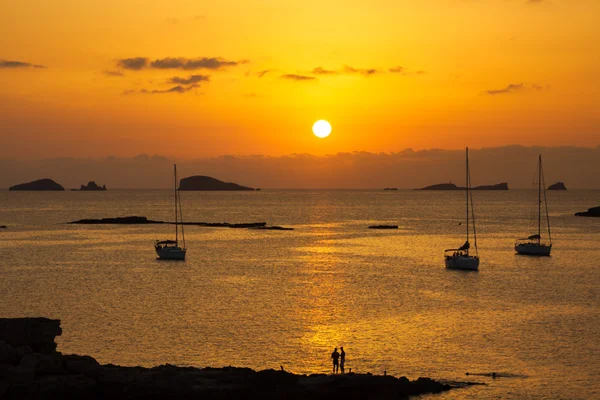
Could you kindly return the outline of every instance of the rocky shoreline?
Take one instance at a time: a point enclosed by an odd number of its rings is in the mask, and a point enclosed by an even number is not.
[[[397,399],[429,393],[438,393],[470,385],[470,383],[441,383],[428,378],[421,378],[411,381],[405,377],[381,376],[366,374],[327,375],[323,374],[300,375],[280,370],[255,371],[251,369],[233,367],[209,368],[180,367],[167,364],[153,368],[133,367],[123,367],[110,364],[103,366],[90,356],[66,355],[56,351],[55,337],[61,335],[60,321],[44,318],[16,318],[12,319],[0,319],[0,398],[7,399],[188,399],[330,399],[334,397],[349,399]]]

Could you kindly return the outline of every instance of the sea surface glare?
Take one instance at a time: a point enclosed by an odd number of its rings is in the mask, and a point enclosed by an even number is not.
[[[186,226],[187,261],[181,262],[157,261],[152,242],[174,236],[174,225],[65,225],[77,219],[140,215],[156,220],[174,220],[173,193],[167,190],[112,190],[105,192],[0,192],[0,224],[9,228],[0,230],[0,317],[42,316],[61,319],[64,335],[58,338],[60,352],[91,355],[102,363],[150,366],[168,363],[201,367],[234,365],[262,369],[283,367],[294,373],[330,372],[332,348],[343,346],[347,353],[346,370],[400,376],[484,382],[488,385],[460,389],[427,398],[531,398],[600,399],[600,219],[576,217],[572,214],[600,204],[600,191],[575,190],[547,192],[554,245],[549,259],[514,255],[514,240],[537,232],[530,222],[537,194],[533,189],[473,193],[481,267],[478,273],[444,269],[443,250],[459,246],[465,241],[465,193],[436,191],[266,190],[258,192],[181,192],[184,221],[243,223],[261,221],[296,229],[290,232]],[[400,229],[381,231],[366,229],[373,224],[398,224]],[[468,373],[498,373],[496,379],[486,376],[464,376]]]

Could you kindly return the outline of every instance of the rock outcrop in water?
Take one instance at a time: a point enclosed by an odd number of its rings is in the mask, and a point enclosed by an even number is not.
[[[563,182],[557,182],[557,183],[550,185],[547,190],[568,190]]]
[[[71,190],[78,191],[105,191],[107,190],[106,185],[100,186],[95,183],[95,181],[89,181],[87,185],[83,185],[83,183],[80,187],[80,189],[73,189]]]
[[[438,184],[425,187],[417,190],[465,190],[465,187],[460,187],[454,184],[450,183],[444,183],[442,184]],[[473,187],[472,186],[471,190],[509,190],[508,183],[498,183],[500,184],[489,185],[485,185]]]
[[[15,185],[9,188],[10,191],[65,191],[64,187],[50,179],[46,178],[26,183]]]
[[[97,219],[84,219],[70,222],[70,224],[126,224],[124,225],[133,224],[162,224],[166,222],[160,221],[149,220],[145,217],[141,216],[128,216],[126,217],[107,218]]]
[[[600,217],[600,206],[596,207],[593,207],[588,209],[588,211],[575,213],[575,216],[592,217]]]
[[[69,222],[71,224],[115,224],[119,225],[140,224],[175,224],[172,222],[150,220],[143,216],[127,216],[125,217],[93,219],[85,219]],[[180,225],[189,225],[211,227],[242,228],[250,228],[265,227],[267,222],[241,223],[234,224],[225,222],[223,223],[191,222],[179,222]],[[280,227],[270,227],[268,228],[281,229],[284,229]]]
[[[179,367],[168,364],[152,368],[132,367],[122,367],[114,365],[100,365],[93,357],[78,355],[64,355],[56,351],[55,336],[61,335],[60,321],[43,318],[19,318],[15,319],[0,319],[0,398],[7,399],[168,399],[305,399],[315,400],[337,398],[350,399],[396,399],[428,393],[440,393],[456,387],[464,387],[470,383],[443,384],[428,378],[421,378],[410,382],[406,377],[378,376],[367,374],[326,375],[322,374],[298,375],[281,370],[269,370],[257,371],[247,368],[226,367],[222,368],[207,368]]]
[[[191,176],[180,180],[179,190],[184,191],[253,191],[253,188],[242,186],[234,183],[224,182],[214,178],[206,176]]]

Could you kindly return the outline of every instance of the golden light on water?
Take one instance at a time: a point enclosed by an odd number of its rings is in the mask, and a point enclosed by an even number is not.
[[[315,135],[320,138],[324,138],[330,135],[332,129],[331,125],[328,121],[324,120],[317,120],[313,125],[312,130]]]

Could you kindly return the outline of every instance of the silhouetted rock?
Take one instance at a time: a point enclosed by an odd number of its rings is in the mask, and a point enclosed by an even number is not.
[[[370,226],[367,228],[372,229],[398,229],[398,226],[396,225],[373,225],[375,226]]]
[[[548,190],[568,190],[563,182],[558,182],[554,184],[553,184],[548,187]]]
[[[7,229],[7,226],[3,225],[2,226],[1,224],[0,229]]]
[[[575,214],[575,216],[594,217],[600,217],[600,206],[597,207],[589,208],[588,211],[584,212],[579,212]]]
[[[8,189],[14,191],[22,190],[23,191],[64,191],[65,189],[59,184],[50,179],[42,179],[34,181],[13,186]]]
[[[416,190],[465,190],[465,187],[460,187],[455,185],[451,183],[438,184],[425,187],[421,189]],[[485,185],[473,187],[472,186],[471,190],[509,190],[507,183],[498,183],[500,184],[489,185]]]
[[[140,216],[128,216],[126,217],[107,218],[97,219],[84,219],[70,222],[70,224],[162,224],[166,222],[161,221],[148,220],[146,217]]]
[[[250,191],[255,189],[243,186],[234,183],[224,182],[214,178],[206,176],[191,176],[180,180],[179,190],[188,190],[199,191],[203,190],[208,191],[232,191],[243,190]]]
[[[250,227],[251,229],[266,230],[283,230],[288,231],[295,230],[292,228],[290,228],[278,226],[253,226],[255,227]]]
[[[307,399],[316,400],[336,398],[352,399],[396,399],[428,393],[440,393],[456,387],[464,387],[472,383],[466,382],[444,384],[424,377],[411,382],[405,377],[379,376],[351,373],[343,375],[314,374],[306,376],[273,369],[257,371],[247,368],[226,367],[222,368],[208,368],[179,367],[168,364],[150,368],[101,365],[91,356],[65,355],[55,351],[47,352],[22,351],[23,347],[36,347],[40,339],[55,346],[54,337],[60,334],[60,321],[41,318],[0,319],[0,398],[5,399],[189,399]],[[19,347],[12,343],[25,344]]]
[[[384,188],[385,191],[396,191],[399,189],[397,188],[394,187],[390,188]]]
[[[96,181],[89,181],[87,185],[81,185],[80,189],[77,190],[80,191],[105,191],[107,190],[105,184],[101,187],[94,182]],[[76,190],[78,189],[74,189],[72,190]]]
[[[62,332],[60,325],[60,320],[55,320],[44,318],[26,318],[6,319],[0,318],[0,340],[8,344],[17,348],[21,346],[28,346],[35,352],[44,354],[54,352],[56,348],[54,340],[56,336],[60,336]]]

